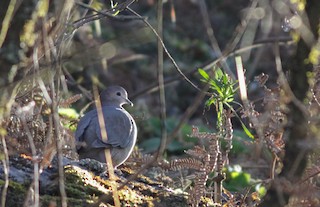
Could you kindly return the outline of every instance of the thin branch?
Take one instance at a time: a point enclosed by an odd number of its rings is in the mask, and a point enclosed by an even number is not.
[[[183,78],[184,79],[191,85],[198,90],[201,91],[201,89],[195,84],[185,75],[177,64],[174,59],[169,52],[162,39],[154,28],[147,20],[143,19],[142,20],[152,31],[156,36],[160,42],[165,52],[175,67],[175,68],[178,72]],[[130,8],[128,6],[128,10],[137,16],[142,18],[143,17],[136,12]]]
[[[90,5],[91,6],[94,0],[90,0],[87,5],[89,6],[87,7],[90,7],[90,9],[88,8],[86,8],[82,15],[82,18],[86,18],[84,17],[86,16],[88,12],[91,8]],[[79,4],[84,4],[81,2],[79,2]],[[84,6],[82,7],[86,7],[86,5]]]
[[[251,5],[247,11],[248,11],[246,15],[237,26],[235,29],[235,32],[232,38],[231,37],[232,41],[231,41],[227,44],[226,48],[223,53],[224,54],[228,54],[235,49],[242,37],[253,14],[251,11],[253,11],[253,9],[257,7],[258,3],[258,0],[253,0],[251,4]]]
[[[60,48],[57,48],[62,45],[58,45],[57,47],[54,47],[54,43],[52,39],[48,38],[49,43],[51,47],[52,56],[53,60],[50,62],[52,62],[57,65],[53,65],[53,68],[57,69],[56,76],[52,78],[50,83],[51,95],[50,93],[52,102],[51,105],[53,124],[54,135],[56,143],[57,156],[58,160],[59,185],[59,188],[61,200],[61,206],[63,207],[67,207],[67,196],[65,188],[65,183],[64,169],[63,162],[62,141],[63,137],[61,137],[60,126],[61,128],[60,121],[58,111],[58,105],[60,81],[61,68],[59,64],[59,63],[61,52]],[[55,86],[55,79],[53,78],[56,78],[57,84],[57,86]]]
[[[0,47],[1,49],[4,42],[7,35],[7,34],[9,27],[13,14],[16,3],[16,0],[11,0],[8,7],[7,11],[2,23],[2,27],[0,33]]]
[[[159,91],[160,107],[161,127],[161,142],[158,151],[158,160],[162,159],[162,156],[166,147],[167,138],[166,119],[166,108],[165,91],[164,86],[163,55],[163,48],[160,39],[164,38],[163,37],[163,5],[162,0],[158,0],[157,11],[157,31],[160,38],[159,37],[157,42],[158,52],[158,66],[157,71],[158,83]]]
[[[21,108],[19,108],[17,112],[22,122],[23,127],[28,139],[29,144],[32,156],[32,160],[34,169],[33,180],[29,188],[28,194],[26,199],[24,203],[24,206],[28,206],[32,203],[33,206],[39,206],[39,165],[36,147],[35,146],[32,134],[27,124],[25,113],[29,111],[35,106],[35,102],[33,101],[27,105]]]
[[[2,161],[3,165],[4,177],[4,184],[2,189],[1,200],[1,206],[3,206],[4,207],[6,203],[7,190],[9,185],[9,174],[10,170],[9,165],[9,159],[8,150],[6,144],[5,136],[3,135],[1,135],[1,140],[3,149],[4,159]]]
[[[215,36],[214,31],[211,24],[209,15],[207,10],[207,6],[205,0],[200,0],[198,1],[200,8],[201,14],[204,21],[204,24],[206,28],[207,35],[209,39],[212,49],[216,52],[218,57],[222,57],[223,56],[217,40]],[[225,60],[225,58],[222,58],[221,61],[222,64],[221,64],[225,72],[227,72],[234,80],[235,78],[234,73],[233,73],[228,65]]]
[[[63,207],[67,207],[67,197],[65,189],[64,176],[63,158],[62,145],[62,139],[60,131],[60,126],[59,115],[57,109],[56,93],[54,91],[54,83],[53,79],[51,85],[52,97],[52,101],[53,99],[51,110],[52,110],[53,126],[54,124],[53,130],[54,128],[54,135],[56,142],[57,153],[58,161],[59,182],[59,188],[61,199],[61,206]]]
[[[77,82],[70,73],[64,66],[61,67],[63,67],[62,69],[65,75],[66,77],[67,75],[68,83],[71,83],[76,85],[76,86],[86,98],[92,101],[93,98],[91,92],[90,92],[78,83]]]
[[[242,48],[236,49],[223,56],[216,59],[205,65],[201,67],[203,70],[207,71],[213,68],[214,64],[215,65],[224,58],[230,58],[252,49],[263,47],[267,44],[273,44],[273,43],[278,41],[280,46],[281,45],[286,45],[290,42],[292,42],[292,39],[288,37],[282,37],[278,38],[270,38],[259,40],[258,40],[252,45]],[[159,91],[159,88],[157,83],[153,83],[148,87],[132,95],[131,98],[133,99],[143,94]],[[167,78],[164,80],[164,84],[167,85],[184,78],[180,75],[175,76]],[[198,72],[198,68],[195,68],[185,73],[186,75],[187,76],[191,76],[193,74]]]
[[[120,202],[117,188],[117,184],[115,181],[114,169],[111,156],[110,149],[105,149],[104,153],[105,153],[106,162],[107,166],[107,169],[109,176],[114,201],[115,207],[119,207],[121,206]],[[96,106],[97,110],[98,118],[102,140],[106,143],[107,143],[108,138],[106,129],[106,125],[105,120],[103,116],[103,113],[101,104],[100,99],[98,94],[98,90],[96,85],[93,85],[93,89],[94,97],[96,101]]]
[[[243,104],[244,109],[249,111],[250,109],[250,104],[247,96],[247,92],[244,74],[244,71],[241,57],[240,56],[236,56],[235,59],[237,72],[238,76],[240,91],[240,97]],[[258,117],[252,116],[250,114],[249,118],[252,123],[253,123],[253,127],[254,127],[257,133],[259,139],[257,140],[263,140],[264,135],[263,130],[261,127],[257,127],[259,122],[257,118]]]
[[[118,12],[117,13],[122,11],[126,8],[122,8],[127,4],[119,4],[117,7],[110,10],[111,9],[108,9],[100,11],[93,8],[88,5],[81,2],[75,2],[80,6],[86,8],[86,9],[94,12],[97,14],[90,15],[82,18],[72,23],[72,27],[73,25],[74,29],[77,29],[85,24],[89,23],[96,20],[106,17],[121,21],[128,20],[139,20],[143,18],[141,17],[134,16],[120,15],[115,15],[115,12]],[[130,5],[136,0],[131,0],[132,2],[128,5]],[[121,7],[119,6],[122,5]]]
[[[279,76],[279,81],[281,85],[289,96],[291,100],[303,113],[306,118],[310,117],[309,116],[309,113],[307,109],[303,103],[299,100],[297,98],[292,91],[290,86],[283,71],[282,66],[282,61],[281,61],[279,45],[276,41],[274,44],[275,61],[276,65],[276,69]]]

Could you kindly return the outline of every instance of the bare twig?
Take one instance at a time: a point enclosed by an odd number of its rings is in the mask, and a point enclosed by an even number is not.
[[[238,57],[235,57],[236,67],[238,76],[240,91],[240,97],[243,103],[243,106],[245,110],[250,110],[250,104],[247,96],[247,92],[244,74],[244,71],[241,57],[240,56],[236,56]],[[255,126],[258,126],[259,121],[258,121],[257,117],[253,116],[249,116],[249,118],[253,124],[257,133],[259,140],[263,140],[264,135],[263,130],[261,127],[256,127]]]
[[[61,199],[61,206],[63,207],[67,207],[67,197],[65,189],[64,176],[63,158],[62,147],[62,139],[60,131],[60,124],[58,110],[57,112],[58,107],[56,97],[59,94],[55,92],[54,82],[52,79],[51,88],[52,106],[51,106],[53,122],[54,135],[56,143],[57,153],[58,162],[59,182],[59,188]]]
[[[207,6],[205,0],[199,0],[198,2],[200,6],[200,9],[202,17],[204,21],[204,26],[205,24],[207,34],[212,48],[217,55],[218,57],[222,57],[222,53],[217,40],[215,37],[214,31],[212,27],[207,9]],[[233,73],[229,67],[225,60],[225,58],[222,58],[221,61],[222,64],[221,64],[225,72],[229,74],[234,80],[235,78],[235,77]]]
[[[158,81],[159,91],[160,107],[161,127],[161,134],[162,136],[160,145],[158,151],[158,160],[162,159],[162,156],[164,151],[166,147],[167,138],[166,119],[166,106],[165,93],[164,84],[163,63],[163,48],[160,39],[162,39],[163,35],[163,5],[162,0],[158,0],[157,13],[157,23],[158,23],[157,27],[157,31],[160,38],[159,38],[157,42],[158,44],[158,66],[157,71]]]
[[[147,20],[143,19],[142,20],[152,31],[156,36],[160,42],[165,52],[175,67],[175,68],[178,72],[183,78],[184,79],[192,86],[198,90],[201,91],[201,89],[195,84],[185,75],[177,64],[176,62],[169,52],[162,39],[159,35],[155,29]],[[142,18],[143,17],[136,12],[128,7],[128,10],[134,14],[135,15]]]
[[[3,20],[1,29],[0,34],[0,48],[2,48],[2,46],[6,37],[9,27],[13,14],[16,3],[16,0],[11,0],[8,7],[6,14]]]
[[[54,64],[56,64],[54,68],[57,70],[56,75],[51,81],[50,83],[51,95],[52,104],[51,105],[52,116],[51,117],[53,120],[53,125],[54,135],[56,143],[56,148],[58,161],[59,183],[59,188],[61,200],[61,206],[63,207],[67,207],[67,196],[65,188],[65,181],[63,161],[63,151],[62,153],[63,138],[60,133],[61,128],[58,111],[59,95],[60,81],[61,67],[59,64],[60,56],[62,52],[59,47],[62,45],[58,45],[58,48],[54,47],[54,44],[51,38],[48,38],[49,43],[52,49],[51,51]],[[55,86],[55,82],[54,78],[56,78],[57,84],[57,86]]]
[[[120,202],[117,188],[117,184],[115,181],[114,169],[111,156],[110,149],[105,149],[105,154],[108,174],[109,174],[110,183],[111,185],[114,202],[116,207],[120,207],[121,206]],[[103,116],[103,113],[101,104],[100,99],[98,94],[98,90],[96,85],[93,85],[93,91],[96,102],[97,111],[99,124],[100,128],[100,131],[102,139],[106,144],[108,139],[106,128],[106,125],[105,120]]]
[[[90,9],[88,9],[92,7],[89,6],[93,3],[93,0],[91,0],[87,3],[89,4],[87,4],[89,8],[86,8],[87,9],[83,12],[82,17],[83,19],[85,17]],[[84,4],[81,2],[79,2],[79,4]],[[85,8],[86,6],[87,5],[84,6]]]
[[[253,0],[251,3],[251,4],[246,15],[241,21],[237,27],[236,26],[235,32],[231,40],[227,45],[225,50],[224,50],[223,54],[229,54],[232,50],[233,52],[241,39],[253,14],[251,11],[255,8],[257,7],[258,1],[259,0]]]
[[[5,207],[6,201],[7,191],[9,184],[9,171],[10,173],[9,164],[9,159],[8,150],[6,144],[5,136],[3,135],[1,135],[1,139],[3,150],[4,158],[2,159],[4,175],[4,184],[2,189],[1,200],[1,206]]]
[[[282,61],[281,61],[279,45],[276,41],[274,44],[274,49],[276,68],[277,72],[279,76],[279,81],[281,85],[285,91],[289,96],[291,100],[303,113],[306,118],[310,117],[309,116],[309,113],[305,105],[299,100],[297,98],[292,91],[284,73],[282,67]]]
[[[119,4],[116,8],[110,9],[112,10],[108,9],[101,11],[97,10],[93,8],[88,5],[81,2],[75,2],[80,6],[85,8],[88,10],[96,12],[96,14],[90,15],[82,18],[72,23],[72,27],[73,25],[74,29],[77,29],[85,24],[89,23],[96,20],[100,19],[104,17],[112,18],[113,19],[122,21],[127,20],[135,20],[143,18],[141,17],[134,16],[120,15],[115,15],[115,12],[118,12],[117,13],[122,11],[126,8],[124,6],[128,4],[122,3],[124,4]],[[128,5],[130,5],[136,0],[129,0]]]
[[[81,94],[82,94],[88,99],[92,101],[93,99],[91,92],[90,92],[78,83],[76,81],[70,73],[64,66],[62,69],[64,73],[67,77],[69,82],[73,83],[72,84],[74,83],[81,92]]]
[[[236,49],[226,54],[225,55],[214,60],[201,67],[203,70],[207,71],[213,68],[214,64],[215,65],[223,59],[221,58],[230,58],[252,49],[263,47],[264,47],[268,44],[271,44],[275,42],[279,41],[279,45],[286,45],[289,43],[287,42],[292,42],[292,39],[287,37],[283,37],[279,38],[268,38],[260,40],[258,40],[253,44],[249,46],[242,48]],[[158,84],[157,83],[153,83],[148,87],[132,95],[131,98],[133,99],[143,94],[148,93],[155,92],[159,90]],[[177,81],[184,78],[180,75],[175,76],[167,78],[164,80],[164,84],[167,85],[175,81]],[[187,77],[188,76],[189,76],[197,72],[198,72],[198,68],[195,68],[185,73]]]
[[[32,135],[32,134],[27,124],[25,114],[35,106],[35,102],[33,101],[27,105],[21,108],[19,108],[17,112],[22,122],[23,127],[27,136],[32,156],[32,161],[34,166],[33,179],[28,191],[28,194],[24,203],[24,206],[29,206],[31,205],[37,207],[39,206],[39,164],[38,159],[37,152]]]

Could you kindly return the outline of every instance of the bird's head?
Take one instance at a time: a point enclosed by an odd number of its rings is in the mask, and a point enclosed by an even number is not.
[[[110,105],[113,106],[120,107],[125,104],[129,104],[129,105],[133,106],[133,104],[128,98],[128,94],[126,90],[123,87],[119,86],[111,86],[106,89],[102,91],[100,95],[100,99],[102,106]]]

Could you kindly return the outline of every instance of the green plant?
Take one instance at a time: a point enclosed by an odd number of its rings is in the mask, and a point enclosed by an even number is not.
[[[205,70],[199,68],[198,71],[202,77],[201,81],[202,81],[210,85],[210,90],[211,96],[206,102],[206,106],[209,107],[212,105],[215,105],[217,113],[217,122],[218,130],[221,130],[221,126],[223,125],[223,119],[222,115],[225,109],[231,110],[236,117],[238,117],[244,131],[250,138],[255,138],[252,134],[242,121],[231,104],[236,104],[240,105],[238,102],[234,101],[234,98],[238,89],[237,85],[237,81],[232,80],[230,76],[224,72],[219,68],[214,68],[214,74],[212,79]]]
[[[214,78],[211,78],[207,72],[202,69],[198,70],[203,79],[200,79],[204,82],[210,84],[210,88],[212,92],[212,93],[211,97],[207,100],[206,105],[207,106],[215,105],[218,116],[218,124],[222,124],[222,115],[224,107],[225,106],[229,107],[227,108],[232,108],[231,103],[234,102],[234,97],[236,93],[237,88],[236,90],[235,86],[238,82],[233,81],[230,77],[219,68],[214,69]]]
[[[266,188],[265,187],[261,185],[261,182],[253,180],[248,172],[243,171],[241,166],[239,165],[235,165],[233,166],[229,166],[224,169],[227,178],[226,179],[223,184],[223,185],[227,190],[232,191],[238,191],[236,192],[243,191],[247,191],[248,188],[252,192],[257,192],[259,197],[263,197],[264,196],[266,192]]]

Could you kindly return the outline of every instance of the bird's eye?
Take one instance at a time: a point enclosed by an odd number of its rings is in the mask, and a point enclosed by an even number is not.
[[[116,93],[117,96],[121,96],[121,93],[119,92]]]

